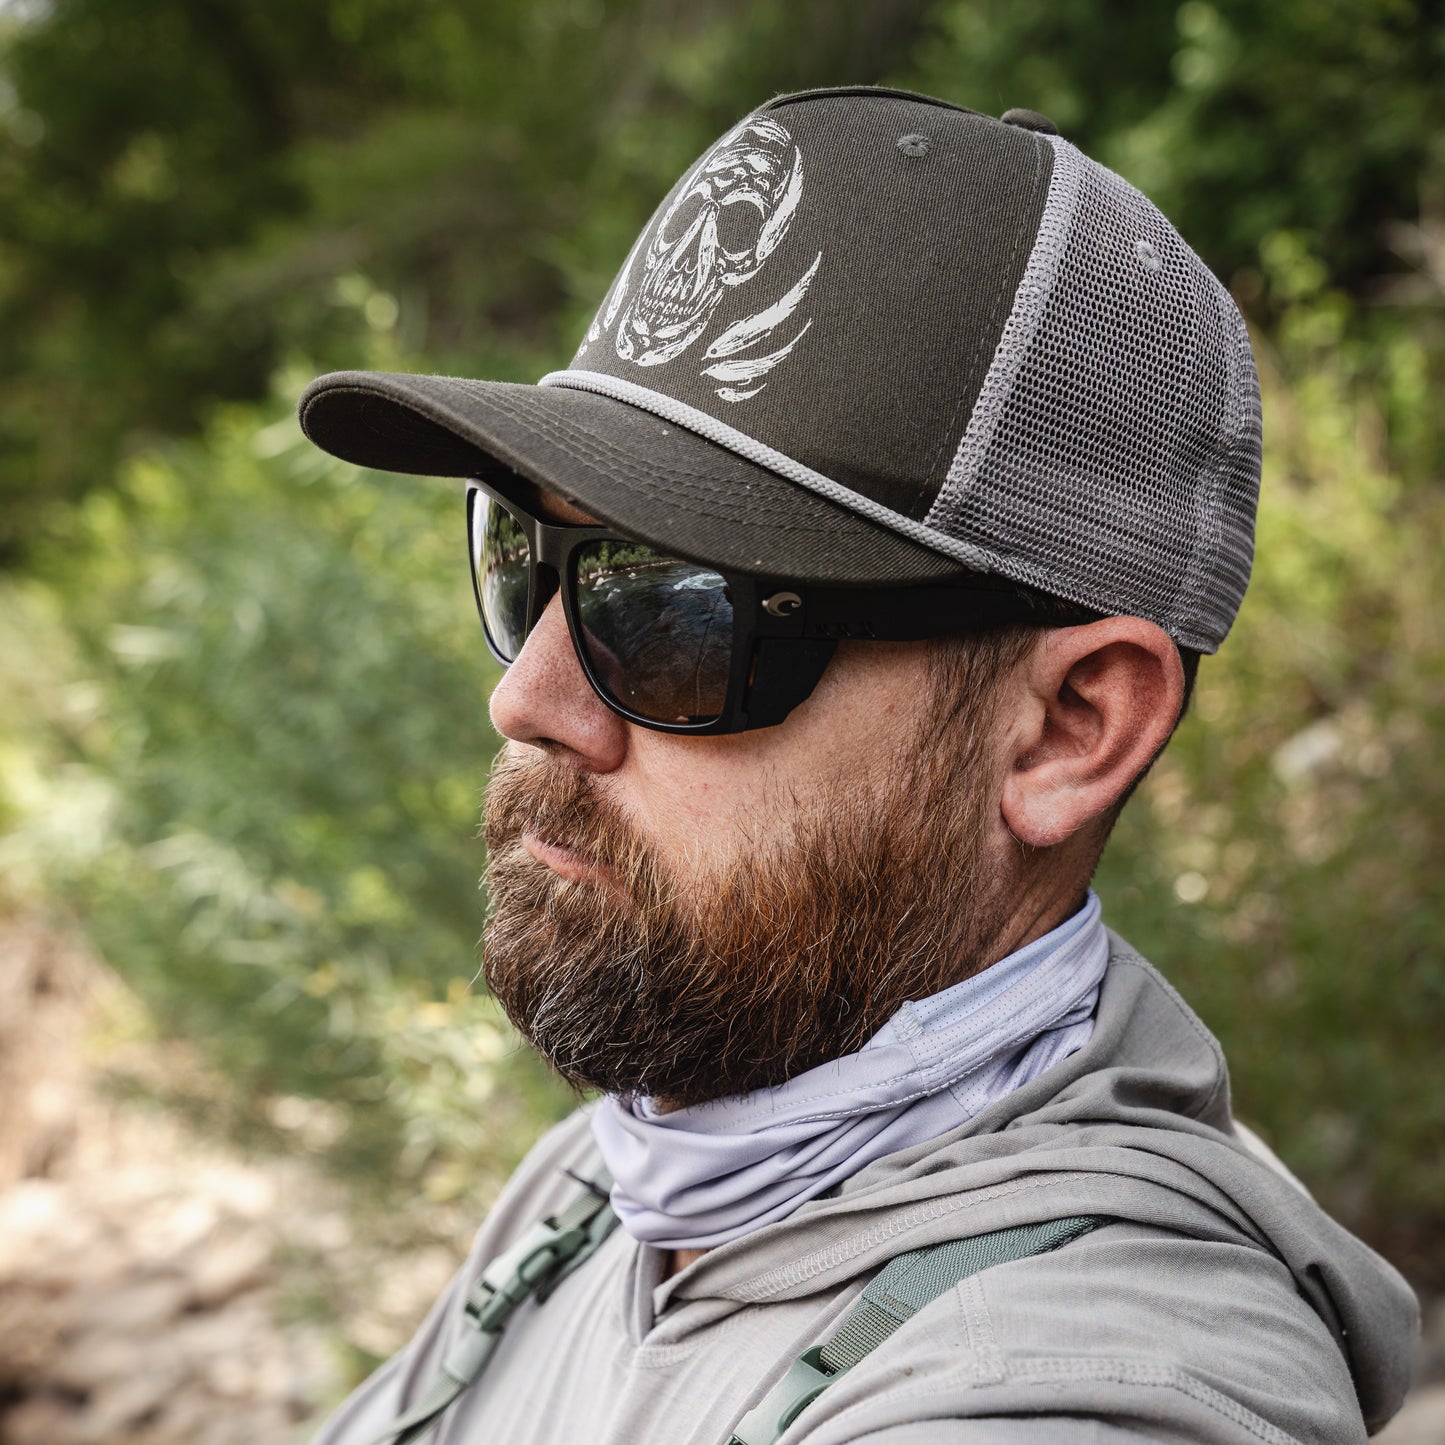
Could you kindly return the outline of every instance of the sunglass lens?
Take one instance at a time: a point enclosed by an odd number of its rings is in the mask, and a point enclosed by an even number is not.
[[[724,578],[718,573],[631,542],[607,540],[587,544],[575,553],[576,592],[587,661],[597,683],[618,703],[641,718],[657,722],[698,724],[712,721],[724,711],[731,657],[733,609]]]
[[[479,491],[473,493],[471,527],[471,563],[483,622],[492,646],[503,661],[514,661],[526,640],[530,565],[528,543],[520,523],[501,505]]]

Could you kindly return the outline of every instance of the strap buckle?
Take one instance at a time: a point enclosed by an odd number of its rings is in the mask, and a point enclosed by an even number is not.
[[[558,1214],[534,1223],[512,1247],[495,1258],[468,1292],[464,1307],[466,1325],[441,1362],[441,1375],[429,1391],[369,1445],[406,1445],[419,1439],[479,1376],[499,1341],[510,1314],[530,1296],[540,1301],[605,1241],[618,1220],[608,1205],[609,1176],[605,1170],[583,1183],[587,1192]]]
[[[513,1311],[530,1296],[552,1271],[567,1261],[587,1239],[587,1232],[579,1228],[560,1230],[547,1220],[535,1222],[516,1244],[495,1258],[487,1267],[468,1295],[465,1312],[476,1328],[488,1334],[500,1331]]]
[[[784,1376],[755,1408],[742,1417],[727,1445],[772,1445],[793,1422],[805,1407],[846,1370],[830,1373],[822,1359],[822,1347],[813,1347],[793,1360]]]

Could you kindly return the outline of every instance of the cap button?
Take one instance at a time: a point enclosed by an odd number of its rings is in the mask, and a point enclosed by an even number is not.
[[[1003,123],[1050,135],[1060,135],[1059,130],[1055,123],[1041,113],[1025,108],[1013,108],[1005,112],[1000,118]]]

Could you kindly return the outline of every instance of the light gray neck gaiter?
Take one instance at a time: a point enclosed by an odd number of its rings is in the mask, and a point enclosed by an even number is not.
[[[625,1230],[639,1241],[671,1249],[706,1248],[730,1241],[787,1215],[880,1157],[940,1137],[1083,1046],[1093,1033],[1093,1013],[1109,953],[1098,897],[1090,890],[1085,905],[1063,925],[974,976],[921,1001],[906,1003],[861,1050],[816,1067],[779,1086],[661,1114],[648,1099],[608,1097],[594,1112],[591,1129],[615,1182],[610,1200]]]

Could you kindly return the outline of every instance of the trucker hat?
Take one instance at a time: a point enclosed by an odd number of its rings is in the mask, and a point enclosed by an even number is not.
[[[1244,322],[1227,291],[1145,196],[1062,138],[1044,116],[1016,109],[997,120],[935,99],[880,87],[783,95],[743,118],[682,175],[636,240],[570,364],[531,385],[423,375],[345,371],[317,378],[299,399],[302,429],[318,446],[359,465],[395,472],[535,481],[644,543],[721,568],[816,585],[888,586],[995,578],[1102,612],[1152,619],[1181,645],[1213,653],[1229,629],[1249,580],[1261,453],[1258,383]]]

